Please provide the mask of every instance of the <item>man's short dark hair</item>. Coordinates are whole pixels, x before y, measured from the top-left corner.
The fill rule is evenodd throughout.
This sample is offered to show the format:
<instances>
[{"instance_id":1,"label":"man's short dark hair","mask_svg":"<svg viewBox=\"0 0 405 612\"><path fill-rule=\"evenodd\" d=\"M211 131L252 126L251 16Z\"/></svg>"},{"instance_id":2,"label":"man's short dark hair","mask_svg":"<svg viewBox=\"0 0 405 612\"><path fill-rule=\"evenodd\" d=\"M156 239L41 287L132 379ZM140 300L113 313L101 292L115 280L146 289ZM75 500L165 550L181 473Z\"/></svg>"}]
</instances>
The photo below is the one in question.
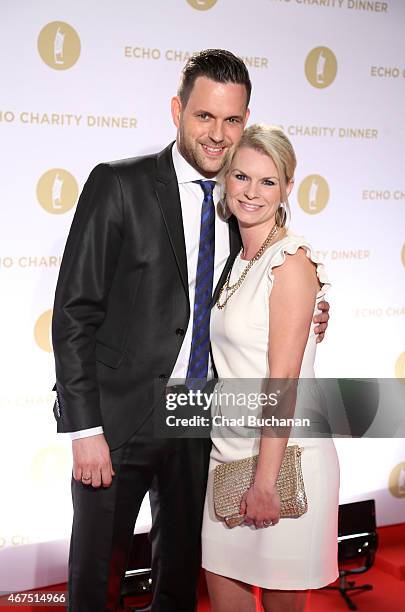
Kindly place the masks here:
<instances>
[{"instance_id":1,"label":"man's short dark hair","mask_svg":"<svg viewBox=\"0 0 405 612\"><path fill-rule=\"evenodd\" d=\"M195 82L198 77L205 77L220 83L232 83L244 85L246 89L247 97L246 107L249 104L251 92L251 83L248 71L243 61L239 58L229 51L221 49L208 49L192 55L187 62L182 72L181 80L178 91L178 95L184 107L187 103Z\"/></svg>"}]
</instances>

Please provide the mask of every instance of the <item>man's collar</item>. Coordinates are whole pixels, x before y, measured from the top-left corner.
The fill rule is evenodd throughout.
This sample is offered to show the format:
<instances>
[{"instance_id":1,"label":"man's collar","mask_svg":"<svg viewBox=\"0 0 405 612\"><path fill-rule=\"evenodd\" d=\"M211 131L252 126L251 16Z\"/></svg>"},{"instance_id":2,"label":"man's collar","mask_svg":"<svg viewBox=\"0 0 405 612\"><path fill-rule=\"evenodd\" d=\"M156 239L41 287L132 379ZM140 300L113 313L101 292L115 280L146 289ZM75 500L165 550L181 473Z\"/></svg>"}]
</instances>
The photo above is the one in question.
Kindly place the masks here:
<instances>
[{"instance_id":1,"label":"man's collar","mask_svg":"<svg viewBox=\"0 0 405 612\"><path fill-rule=\"evenodd\" d=\"M177 142L174 142L172 149L173 162L177 178L179 184L189 183L194 181L203 180L207 180L206 178L188 163L186 159L182 156L178 149ZM211 180L216 180L215 177Z\"/></svg>"}]
</instances>

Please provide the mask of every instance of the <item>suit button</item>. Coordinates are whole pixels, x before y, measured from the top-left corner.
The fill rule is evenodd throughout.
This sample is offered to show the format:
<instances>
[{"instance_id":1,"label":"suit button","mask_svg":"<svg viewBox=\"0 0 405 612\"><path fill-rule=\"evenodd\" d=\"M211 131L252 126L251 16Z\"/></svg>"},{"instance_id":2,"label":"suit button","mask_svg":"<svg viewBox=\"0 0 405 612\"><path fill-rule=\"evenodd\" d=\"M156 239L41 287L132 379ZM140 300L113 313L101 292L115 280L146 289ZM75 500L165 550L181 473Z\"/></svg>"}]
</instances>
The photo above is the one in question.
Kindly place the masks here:
<instances>
[{"instance_id":1,"label":"suit button","mask_svg":"<svg viewBox=\"0 0 405 612\"><path fill-rule=\"evenodd\" d=\"M182 328L177 328L176 330L176 334L179 336L184 336L185 332L186 331Z\"/></svg>"},{"instance_id":2,"label":"suit button","mask_svg":"<svg viewBox=\"0 0 405 612\"><path fill-rule=\"evenodd\" d=\"M159 379L163 380L167 378L168 377L164 374L160 374L159 377Z\"/></svg>"}]
</instances>

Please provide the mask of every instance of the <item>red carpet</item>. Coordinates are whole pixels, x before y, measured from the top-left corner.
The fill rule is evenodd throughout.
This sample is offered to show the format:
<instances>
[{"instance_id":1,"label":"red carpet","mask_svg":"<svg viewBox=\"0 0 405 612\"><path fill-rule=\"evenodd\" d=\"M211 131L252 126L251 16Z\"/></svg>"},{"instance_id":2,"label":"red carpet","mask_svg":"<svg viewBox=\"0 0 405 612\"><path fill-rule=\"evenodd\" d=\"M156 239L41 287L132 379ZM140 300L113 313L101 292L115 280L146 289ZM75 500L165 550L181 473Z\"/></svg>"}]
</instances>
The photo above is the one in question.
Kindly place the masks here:
<instances>
[{"instance_id":1,"label":"red carpet","mask_svg":"<svg viewBox=\"0 0 405 612\"><path fill-rule=\"evenodd\" d=\"M368 612L401 612L405 610L405 524L391 526L378 529L379 539L379 547L374 567L364 574L358 576L354 579L358 585L369 583L373 585L373 590L353 595L353 601L357 604L359 611ZM311 592L306 612L335 612L349 610L338 592L318 590ZM202 580L200 590L198 612L210 612L210 607L204 583ZM17 606L4 606L4 598L0 598L0 610L13 612ZM18 610L36 612L38 607L19 606ZM67 585L57 585L43 590L64 590ZM48 612L60 612L63 607L46 607ZM133 605L141 605L142 603L139 599L126 602Z\"/></svg>"},{"instance_id":2,"label":"red carpet","mask_svg":"<svg viewBox=\"0 0 405 612\"><path fill-rule=\"evenodd\" d=\"M359 612L403 612L405 608L405 581L401 581L373 567L369 572L358 577L355 583L359 585L369 583L373 585L373 590L352 596L354 602L358 607ZM349 610L339 593L330 591L318 590L310 594L306 612L344 612ZM210 610L208 599L209 598L205 597L200 600L198 612L209 612Z\"/></svg>"}]
</instances>

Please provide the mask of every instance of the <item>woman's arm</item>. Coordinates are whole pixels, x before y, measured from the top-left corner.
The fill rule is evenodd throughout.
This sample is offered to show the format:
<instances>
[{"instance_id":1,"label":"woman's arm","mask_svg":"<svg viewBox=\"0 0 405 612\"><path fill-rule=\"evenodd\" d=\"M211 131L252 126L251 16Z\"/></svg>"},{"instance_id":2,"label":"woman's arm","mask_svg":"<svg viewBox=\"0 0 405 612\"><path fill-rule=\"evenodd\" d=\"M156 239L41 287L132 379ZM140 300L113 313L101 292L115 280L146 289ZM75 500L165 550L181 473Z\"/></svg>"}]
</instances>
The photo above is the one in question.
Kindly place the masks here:
<instances>
[{"instance_id":1,"label":"woman's arm","mask_svg":"<svg viewBox=\"0 0 405 612\"><path fill-rule=\"evenodd\" d=\"M274 280L269 302L269 355L268 353L270 379L295 379L299 377L303 356L309 333L314 310L315 300L319 287L315 266L308 258L304 250L300 248L295 255L287 255L284 263L273 270ZM243 501L241 509L246 515L245 523L263 527L263 521L270 521L274 524L279 521L280 502L276 487L276 482L288 439L269 435L267 433L261 437L258 464L254 483ZM284 395L290 395L289 389Z\"/></svg>"}]
</instances>

